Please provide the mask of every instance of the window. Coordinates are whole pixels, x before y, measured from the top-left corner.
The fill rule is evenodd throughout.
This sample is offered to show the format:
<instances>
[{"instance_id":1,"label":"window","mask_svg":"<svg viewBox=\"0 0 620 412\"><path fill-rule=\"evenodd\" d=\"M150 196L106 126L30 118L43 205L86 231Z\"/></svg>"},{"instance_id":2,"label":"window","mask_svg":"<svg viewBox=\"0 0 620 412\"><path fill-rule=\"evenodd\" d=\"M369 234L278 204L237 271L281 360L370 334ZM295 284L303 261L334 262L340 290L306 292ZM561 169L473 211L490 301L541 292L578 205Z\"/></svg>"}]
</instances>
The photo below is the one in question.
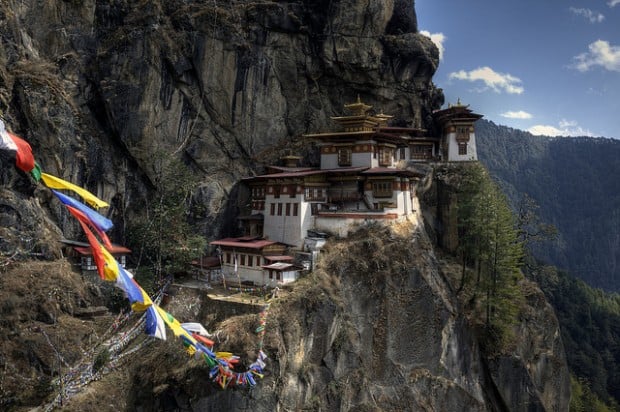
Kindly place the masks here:
<instances>
[{"instance_id":1,"label":"window","mask_svg":"<svg viewBox=\"0 0 620 412\"><path fill-rule=\"evenodd\" d=\"M269 279L273 279L273 271L270 270L269 273Z\"/></svg>"},{"instance_id":2,"label":"window","mask_svg":"<svg viewBox=\"0 0 620 412\"><path fill-rule=\"evenodd\" d=\"M291 198L295 198L297 189L296 185L290 185L288 191L289 189L289 195Z\"/></svg>"},{"instance_id":3,"label":"window","mask_svg":"<svg viewBox=\"0 0 620 412\"><path fill-rule=\"evenodd\" d=\"M387 166L391 164L392 160L392 149L385 147L381 147L379 150L379 164L383 166Z\"/></svg>"},{"instance_id":4,"label":"window","mask_svg":"<svg viewBox=\"0 0 620 412\"><path fill-rule=\"evenodd\" d=\"M415 160L423 160L432 158L432 152L433 148L432 145L414 145L412 146L411 147L411 158Z\"/></svg>"},{"instance_id":5,"label":"window","mask_svg":"<svg viewBox=\"0 0 620 412\"><path fill-rule=\"evenodd\" d=\"M405 147L400 147L399 150L399 158L402 160L406 158L406 152Z\"/></svg>"},{"instance_id":6,"label":"window","mask_svg":"<svg viewBox=\"0 0 620 412\"><path fill-rule=\"evenodd\" d=\"M459 141L468 141L469 139L469 135L470 131L468 126L460 126L456 128L456 139Z\"/></svg>"},{"instance_id":7,"label":"window","mask_svg":"<svg viewBox=\"0 0 620 412\"><path fill-rule=\"evenodd\" d=\"M253 187L252 190L252 197L255 199L264 199L265 195L265 188L263 187Z\"/></svg>"},{"instance_id":8,"label":"window","mask_svg":"<svg viewBox=\"0 0 620 412\"><path fill-rule=\"evenodd\" d=\"M312 203L311 206L311 215L313 216L318 215L319 209L319 204L317 203Z\"/></svg>"},{"instance_id":9,"label":"window","mask_svg":"<svg viewBox=\"0 0 620 412\"><path fill-rule=\"evenodd\" d=\"M461 155L467 155L467 142L458 142L458 154Z\"/></svg>"},{"instance_id":10,"label":"window","mask_svg":"<svg viewBox=\"0 0 620 412\"><path fill-rule=\"evenodd\" d=\"M298 205L298 203L294 203L293 206L293 216L298 216L299 203Z\"/></svg>"},{"instance_id":11,"label":"window","mask_svg":"<svg viewBox=\"0 0 620 412\"><path fill-rule=\"evenodd\" d=\"M231 253L227 252L226 255L226 263L230 264L232 259L231 257Z\"/></svg>"},{"instance_id":12,"label":"window","mask_svg":"<svg viewBox=\"0 0 620 412\"><path fill-rule=\"evenodd\" d=\"M251 267L253 266L253 262L254 258L252 255L248 255L248 257L247 266Z\"/></svg>"},{"instance_id":13,"label":"window","mask_svg":"<svg viewBox=\"0 0 620 412\"><path fill-rule=\"evenodd\" d=\"M373 189L373 196L376 197L392 197L392 181L376 181L372 183Z\"/></svg>"},{"instance_id":14,"label":"window","mask_svg":"<svg viewBox=\"0 0 620 412\"><path fill-rule=\"evenodd\" d=\"M306 201L326 201L325 196L326 192L324 188L306 188L305 191L305 197Z\"/></svg>"},{"instance_id":15,"label":"window","mask_svg":"<svg viewBox=\"0 0 620 412\"><path fill-rule=\"evenodd\" d=\"M290 203L286 203L286 208L285 212L286 216L290 216L291 206L291 204Z\"/></svg>"},{"instance_id":16,"label":"window","mask_svg":"<svg viewBox=\"0 0 620 412\"><path fill-rule=\"evenodd\" d=\"M274 198L279 198L280 196L281 187L279 186L274 186Z\"/></svg>"},{"instance_id":17,"label":"window","mask_svg":"<svg viewBox=\"0 0 620 412\"><path fill-rule=\"evenodd\" d=\"M241 266L245 266L245 255L240 255L240 264Z\"/></svg>"},{"instance_id":18,"label":"window","mask_svg":"<svg viewBox=\"0 0 620 412\"><path fill-rule=\"evenodd\" d=\"M277 208L277 214L278 216L282 216L282 203L278 203Z\"/></svg>"},{"instance_id":19,"label":"window","mask_svg":"<svg viewBox=\"0 0 620 412\"><path fill-rule=\"evenodd\" d=\"M275 215L275 205L276 204L272 203L270 205L270 214L271 216Z\"/></svg>"},{"instance_id":20,"label":"window","mask_svg":"<svg viewBox=\"0 0 620 412\"><path fill-rule=\"evenodd\" d=\"M277 271L279 272L276 272L276 278L278 281L281 280L281 272Z\"/></svg>"},{"instance_id":21,"label":"window","mask_svg":"<svg viewBox=\"0 0 620 412\"><path fill-rule=\"evenodd\" d=\"M349 148L342 148L338 150L338 165L341 166L351 166L351 149Z\"/></svg>"}]
</instances>

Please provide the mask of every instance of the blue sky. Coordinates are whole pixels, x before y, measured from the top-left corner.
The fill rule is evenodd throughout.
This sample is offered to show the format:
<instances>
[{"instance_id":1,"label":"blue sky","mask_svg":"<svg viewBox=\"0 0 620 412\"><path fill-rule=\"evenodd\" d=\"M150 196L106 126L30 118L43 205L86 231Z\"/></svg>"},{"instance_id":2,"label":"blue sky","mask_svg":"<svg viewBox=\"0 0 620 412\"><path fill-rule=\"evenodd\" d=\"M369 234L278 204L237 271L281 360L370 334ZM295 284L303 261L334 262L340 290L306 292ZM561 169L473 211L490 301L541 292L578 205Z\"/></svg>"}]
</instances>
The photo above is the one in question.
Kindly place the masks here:
<instances>
[{"instance_id":1,"label":"blue sky","mask_svg":"<svg viewBox=\"0 0 620 412\"><path fill-rule=\"evenodd\" d=\"M620 138L620 0L523 0L519 1L467 0L415 0L419 30L430 36L440 48L442 57L433 81L439 87L443 88L447 103L455 103L458 99L493 122L543 135L581 135Z\"/></svg>"}]
</instances>

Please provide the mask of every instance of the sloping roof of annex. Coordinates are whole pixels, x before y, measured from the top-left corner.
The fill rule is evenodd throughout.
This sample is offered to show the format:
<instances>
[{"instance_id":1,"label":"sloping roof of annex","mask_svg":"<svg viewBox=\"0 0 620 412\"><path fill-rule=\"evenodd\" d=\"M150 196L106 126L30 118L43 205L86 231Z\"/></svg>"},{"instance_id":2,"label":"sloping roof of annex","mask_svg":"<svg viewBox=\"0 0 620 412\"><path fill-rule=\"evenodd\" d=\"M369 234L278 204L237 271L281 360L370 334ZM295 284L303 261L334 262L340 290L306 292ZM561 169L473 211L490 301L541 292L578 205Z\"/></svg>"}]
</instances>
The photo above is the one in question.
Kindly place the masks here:
<instances>
[{"instance_id":1,"label":"sloping roof of annex","mask_svg":"<svg viewBox=\"0 0 620 412\"><path fill-rule=\"evenodd\" d=\"M211 245L240 248L254 249L258 250L271 245L280 243L275 241L259 238L250 238L242 237L240 238L226 238L210 242Z\"/></svg>"}]
</instances>

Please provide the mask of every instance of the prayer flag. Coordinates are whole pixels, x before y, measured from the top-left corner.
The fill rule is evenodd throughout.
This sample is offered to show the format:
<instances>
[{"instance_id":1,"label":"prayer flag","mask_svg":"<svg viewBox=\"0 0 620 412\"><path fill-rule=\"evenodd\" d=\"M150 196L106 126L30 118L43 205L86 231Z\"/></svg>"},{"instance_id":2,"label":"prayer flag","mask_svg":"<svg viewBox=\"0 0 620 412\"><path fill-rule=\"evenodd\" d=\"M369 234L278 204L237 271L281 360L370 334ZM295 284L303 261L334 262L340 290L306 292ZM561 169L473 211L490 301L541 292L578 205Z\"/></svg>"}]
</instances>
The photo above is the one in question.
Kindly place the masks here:
<instances>
[{"instance_id":1,"label":"prayer flag","mask_svg":"<svg viewBox=\"0 0 620 412\"><path fill-rule=\"evenodd\" d=\"M187 323L182 323L181 326L186 330L191 333L196 333L203 336L210 336L209 332L199 323L195 322L189 322Z\"/></svg>"},{"instance_id":2,"label":"prayer flag","mask_svg":"<svg viewBox=\"0 0 620 412\"><path fill-rule=\"evenodd\" d=\"M0 119L0 149L2 149L16 152L16 167L27 173L35 169L35 162L31 147L29 143L17 136L11 133L6 130L4 122Z\"/></svg>"},{"instance_id":3,"label":"prayer flag","mask_svg":"<svg viewBox=\"0 0 620 412\"><path fill-rule=\"evenodd\" d=\"M106 248L103 245L99 244L99 247L104 258L105 263L104 270L104 275L103 279L109 281L114 281L118 278L120 266L116 260Z\"/></svg>"},{"instance_id":4,"label":"prayer flag","mask_svg":"<svg viewBox=\"0 0 620 412\"><path fill-rule=\"evenodd\" d=\"M112 221L108 219L86 205L71 197L65 195L57 191L52 189L52 191L58 198L61 202L67 206L70 206L81 211L99 230L103 231L107 231L113 227Z\"/></svg>"},{"instance_id":5,"label":"prayer flag","mask_svg":"<svg viewBox=\"0 0 620 412\"><path fill-rule=\"evenodd\" d=\"M109 204L101 200L86 190L78 186L57 177L45 173L41 173L41 177L44 183L48 188L53 189L60 189L69 190L74 192L81 196L87 203L94 206L98 208L105 207L109 206Z\"/></svg>"},{"instance_id":6,"label":"prayer flag","mask_svg":"<svg viewBox=\"0 0 620 412\"><path fill-rule=\"evenodd\" d=\"M152 306L153 302L152 301L146 292L132 279L132 281L138 288L141 294L141 300L137 301L132 304L132 310L136 312L141 312Z\"/></svg>"},{"instance_id":7,"label":"prayer flag","mask_svg":"<svg viewBox=\"0 0 620 412\"><path fill-rule=\"evenodd\" d=\"M73 216L80 222L92 227L97 233L105 245L107 247L111 249L112 245L106 233L104 232L87 216L79 210L71 206L65 206Z\"/></svg>"},{"instance_id":8,"label":"prayer flag","mask_svg":"<svg viewBox=\"0 0 620 412\"><path fill-rule=\"evenodd\" d=\"M142 312L152 305L152 301L148 295L138 284L133 278L133 275L122 267L123 266L118 265L119 272L116 281L116 286L123 290L126 293L129 300L132 305L132 310L135 312Z\"/></svg>"},{"instance_id":9,"label":"prayer flag","mask_svg":"<svg viewBox=\"0 0 620 412\"><path fill-rule=\"evenodd\" d=\"M154 306L148 306L146 314L146 334L150 336L164 340L166 340L166 334L165 325L164 321Z\"/></svg>"},{"instance_id":10,"label":"prayer flag","mask_svg":"<svg viewBox=\"0 0 620 412\"><path fill-rule=\"evenodd\" d=\"M189 343L195 346L197 342L181 325L179 321L170 314L158 306L153 304L165 322L170 328L173 332L175 336L184 338Z\"/></svg>"},{"instance_id":11,"label":"prayer flag","mask_svg":"<svg viewBox=\"0 0 620 412\"><path fill-rule=\"evenodd\" d=\"M30 172L31 175L37 182L40 181L42 172L41 169L40 165L35 160L35 165L33 169Z\"/></svg>"},{"instance_id":12,"label":"prayer flag","mask_svg":"<svg viewBox=\"0 0 620 412\"><path fill-rule=\"evenodd\" d=\"M78 220L84 231L87 237L87 239L90 245L98 272L101 279L105 279L105 271L104 273L105 265L105 259L101 250L103 249L98 241L85 222Z\"/></svg>"}]
</instances>

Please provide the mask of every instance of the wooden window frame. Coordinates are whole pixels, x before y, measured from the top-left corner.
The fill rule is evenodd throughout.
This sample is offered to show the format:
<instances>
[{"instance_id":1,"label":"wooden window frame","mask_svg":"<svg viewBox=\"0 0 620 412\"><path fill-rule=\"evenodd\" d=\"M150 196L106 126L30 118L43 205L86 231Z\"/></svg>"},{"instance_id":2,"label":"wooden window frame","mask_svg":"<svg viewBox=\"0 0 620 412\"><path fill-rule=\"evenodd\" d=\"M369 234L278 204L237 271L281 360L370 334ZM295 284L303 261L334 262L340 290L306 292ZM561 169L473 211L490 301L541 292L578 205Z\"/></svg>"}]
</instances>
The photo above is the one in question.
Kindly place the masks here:
<instances>
[{"instance_id":1,"label":"wooden window frame","mask_svg":"<svg viewBox=\"0 0 620 412\"><path fill-rule=\"evenodd\" d=\"M393 197L393 181L381 180L379 181L372 181L373 198L389 198Z\"/></svg>"},{"instance_id":2,"label":"wooden window frame","mask_svg":"<svg viewBox=\"0 0 620 412\"><path fill-rule=\"evenodd\" d=\"M351 166L352 164L352 152L351 148L339 148L337 153L338 159L338 165L341 166Z\"/></svg>"},{"instance_id":3,"label":"wooden window frame","mask_svg":"<svg viewBox=\"0 0 620 412\"><path fill-rule=\"evenodd\" d=\"M387 147L380 147L379 150L379 165L382 166L388 166L392 164L392 149Z\"/></svg>"}]
</instances>

